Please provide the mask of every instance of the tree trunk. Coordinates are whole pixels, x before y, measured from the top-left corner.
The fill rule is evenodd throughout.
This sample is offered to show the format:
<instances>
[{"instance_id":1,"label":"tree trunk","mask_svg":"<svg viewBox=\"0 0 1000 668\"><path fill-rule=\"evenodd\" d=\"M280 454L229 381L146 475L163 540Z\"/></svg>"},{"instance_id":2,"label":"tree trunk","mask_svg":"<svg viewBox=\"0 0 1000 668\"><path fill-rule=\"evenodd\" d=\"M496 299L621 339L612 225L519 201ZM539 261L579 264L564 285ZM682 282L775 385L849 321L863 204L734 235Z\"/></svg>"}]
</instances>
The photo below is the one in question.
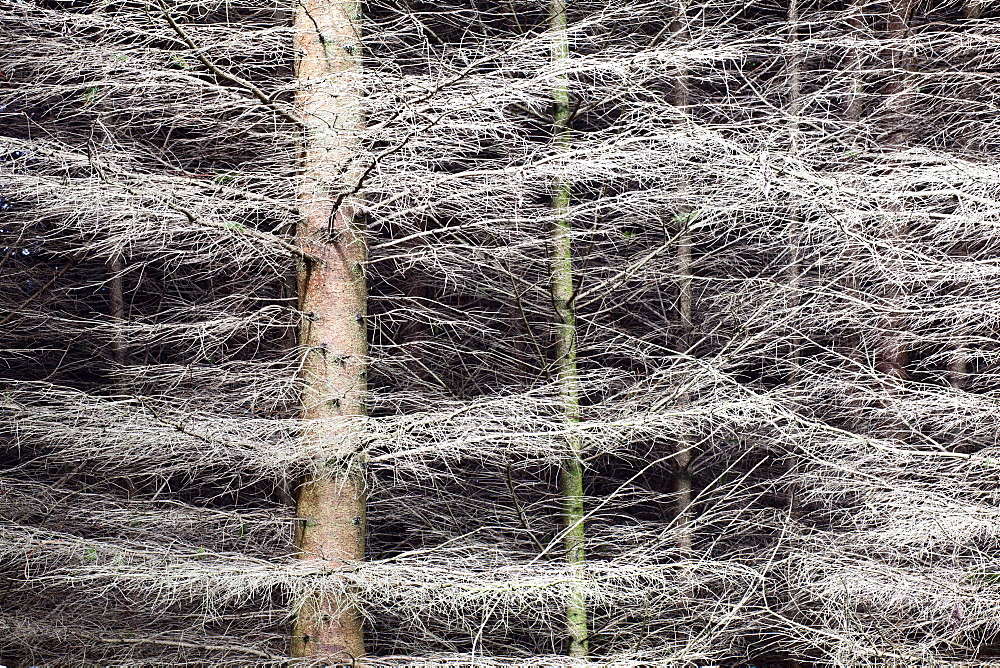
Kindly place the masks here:
<instances>
[{"instance_id":1,"label":"tree trunk","mask_svg":"<svg viewBox=\"0 0 1000 668\"><path fill-rule=\"evenodd\" d=\"M303 314L299 339L304 355L302 366L302 398L303 440L313 451L318 470L298 490L296 539L301 559L319 561L322 568L331 571L365 557L365 481L363 465L356 457L358 435L349 418L364 415L367 362L365 262L367 251L359 194L358 139L363 123L359 73L361 65L359 3L349 1L305 0L297 4L295 19L296 74L300 88L295 100L303 126L297 243L319 260L302 261L298 271L299 307ZM348 663L365 653L361 614L351 602L316 595L309 598L295 619L290 652L295 657L315 656ZM329 418L346 418L340 426L331 426Z\"/></svg>"},{"instance_id":2,"label":"tree trunk","mask_svg":"<svg viewBox=\"0 0 1000 668\"><path fill-rule=\"evenodd\" d=\"M907 74L911 67L910 56L904 49L892 48L888 60L893 72L886 89L888 111L896 116L897 127L893 128L887 138L889 146L902 144L906 141L908 132L906 115L908 106L906 99L908 85ZM882 338L877 351L877 369L904 381L908 376L909 352L901 336L905 325L898 316L887 315L881 324ZM890 3L886 17L886 35L894 41L908 36L910 16L913 6L912 0L895 0ZM903 217L899 216L893 221L893 214L900 214L900 206L891 203L887 208L887 223L882 235L889 241L902 241L908 236L908 226ZM899 302L901 297L898 287L891 283L891 275L887 303ZM890 269L899 264L890 259Z\"/></svg>"},{"instance_id":3,"label":"tree trunk","mask_svg":"<svg viewBox=\"0 0 1000 668\"><path fill-rule=\"evenodd\" d=\"M968 369L968 351L961 346L953 350L947 369L947 380L950 386L957 389L963 389L967 386L969 378ZM965 0L962 5L963 17L970 20L979 20L982 16L982 5L980 0ZM961 249L962 258L968 260L969 250L967 244L962 244Z\"/></svg>"},{"instance_id":4,"label":"tree trunk","mask_svg":"<svg viewBox=\"0 0 1000 668\"><path fill-rule=\"evenodd\" d=\"M693 273L691 224L695 215L690 206L684 204L679 206L675 218L678 229L677 258L679 279L678 292L679 349L687 352L693 344ZM678 532L677 546L684 553L690 552L692 545L691 525L692 521L693 486L690 468L693 458L695 444L691 434L678 435L674 459L675 525ZM689 83L686 71L682 65L674 83L672 104L684 114L690 102ZM682 4L677 10L670 27L675 44L687 39L688 35L686 6ZM688 391L682 391L678 399L678 404L682 409L691 405L691 399ZM688 184L686 177L681 175L680 190L687 190Z\"/></svg>"},{"instance_id":5,"label":"tree trunk","mask_svg":"<svg viewBox=\"0 0 1000 668\"><path fill-rule=\"evenodd\" d=\"M408 373L411 377L415 386L426 390L439 391L443 385L428 365L432 327L425 319L424 314L433 295L426 282L426 278L416 267L412 267L403 278L403 291L405 298L402 303L406 305L402 315L404 319L398 328L395 340L396 345L400 346L406 358L413 361L407 365ZM420 246L426 242L419 239L414 239L402 245L406 252L419 253ZM389 238L401 238L407 236L410 232L391 224L388 231ZM425 232L430 228L425 220L418 225L418 232Z\"/></svg>"},{"instance_id":6,"label":"tree trunk","mask_svg":"<svg viewBox=\"0 0 1000 668\"><path fill-rule=\"evenodd\" d=\"M948 364L948 369L947 378L950 386L957 389L964 389L968 382L968 370L965 351L961 349L954 351L952 358Z\"/></svg>"},{"instance_id":7,"label":"tree trunk","mask_svg":"<svg viewBox=\"0 0 1000 668\"><path fill-rule=\"evenodd\" d=\"M689 553L692 547L693 489L691 466L694 454L695 442L691 434L683 433L678 436L674 459L675 471L675 490L676 516L675 523L678 533L677 546L684 553ZM687 351L693 343L693 287L692 236L690 231L693 214L688 207L682 207L681 212L676 218L680 227L677 250L678 270L680 278L679 293L680 348ZM678 404L681 409L691 406L690 394L685 390L680 393Z\"/></svg>"},{"instance_id":8,"label":"tree trunk","mask_svg":"<svg viewBox=\"0 0 1000 668\"><path fill-rule=\"evenodd\" d=\"M946 379L949 385L956 389L965 389L969 381L968 364L969 349L961 343L951 346L951 353L947 363ZM968 261L970 257L970 248L968 243L962 243L958 245L956 255L963 261ZM957 286L958 291L962 291L964 287L964 281Z\"/></svg>"},{"instance_id":9,"label":"tree trunk","mask_svg":"<svg viewBox=\"0 0 1000 668\"><path fill-rule=\"evenodd\" d=\"M567 434L565 441L566 450L560 473L560 485L563 505L564 547L566 560L576 576L567 597L566 611L569 640L568 655L581 658L588 654L589 641L587 608L583 583L585 562L585 540L582 447L581 438L572 429L579 421L579 378L577 366L577 339L572 248L572 228L569 210L571 201L571 185L568 179L559 178L554 182L552 195L553 221L550 236L552 259L551 291L556 320L555 360L553 370L557 381ZM571 143L569 82L565 75L558 75L553 91L553 138L556 150L568 150ZM569 59L566 0L551 0L549 26L553 34L552 61L558 65Z\"/></svg>"},{"instance_id":10,"label":"tree trunk","mask_svg":"<svg viewBox=\"0 0 1000 668\"><path fill-rule=\"evenodd\" d=\"M127 362L127 355L121 326L125 320L125 308L123 282L124 260L121 251L115 251L114 255L108 260L106 266L109 276L108 280L109 314L114 322L116 329L113 335L111 346L112 357L117 365L122 366Z\"/></svg>"},{"instance_id":11,"label":"tree trunk","mask_svg":"<svg viewBox=\"0 0 1000 668\"><path fill-rule=\"evenodd\" d=\"M798 0L790 0L787 18L789 53L786 70L788 84L787 103L789 138L789 155L792 159L797 156L799 145L800 119L802 112L801 70L803 58L798 38L799 14ZM800 296L801 268L800 251L802 232L802 212L798 204L793 202L790 207L788 224L789 230L787 277L787 305L790 323L795 327L795 314L801 302ZM787 383L793 387L800 381L799 368L803 338L793 331L789 343ZM798 488L793 482L789 489L788 509L792 517L798 514ZM787 471L794 476L798 470L799 449L793 446Z\"/></svg>"},{"instance_id":12,"label":"tree trunk","mask_svg":"<svg viewBox=\"0 0 1000 668\"><path fill-rule=\"evenodd\" d=\"M908 75L913 66L913 57L908 49L894 47L889 49L886 60L891 70L888 83L885 88L887 113L896 125L888 135L888 144L893 145L903 145L909 137L909 130L907 118L911 104L907 98L912 83ZM885 19L885 35L891 40L903 40L910 34L910 20L914 6L914 0L891 0Z\"/></svg>"},{"instance_id":13,"label":"tree trunk","mask_svg":"<svg viewBox=\"0 0 1000 668\"><path fill-rule=\"evenodd\" d=\"M861 118L863 104L862 97L864 84L863 65L863 59L860 51L853 48L849 50L847 69L851 73L850 78L851 82L849 95L845 111L845 115L848 120L856 122ZM848 25L857 38L864 27L864 17L862 0L850 0L848 11Z\"/></svg>"}]
</instances>

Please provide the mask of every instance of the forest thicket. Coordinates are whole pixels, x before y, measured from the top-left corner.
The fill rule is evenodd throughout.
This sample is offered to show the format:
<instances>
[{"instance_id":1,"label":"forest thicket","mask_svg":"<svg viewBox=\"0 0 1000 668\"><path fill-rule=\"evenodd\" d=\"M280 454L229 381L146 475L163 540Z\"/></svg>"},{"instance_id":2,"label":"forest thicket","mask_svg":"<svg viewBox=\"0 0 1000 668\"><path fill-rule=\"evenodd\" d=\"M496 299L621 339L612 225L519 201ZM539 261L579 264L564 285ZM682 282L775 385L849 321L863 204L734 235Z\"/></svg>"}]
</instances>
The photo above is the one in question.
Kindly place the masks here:
<instances>
[{"instance_id":1,"label":"forest thicket","mask_svg":"<svg viewBox=\"0 0 1000 668\"><path fill-rule=\"evenodd\" d=\"M1000 28L996 4L974 0L601 0L0 0L0 663L7 665L276 665L351 662L372 666L663 665L1000 665Z\"/></svg>"}]
</instances>

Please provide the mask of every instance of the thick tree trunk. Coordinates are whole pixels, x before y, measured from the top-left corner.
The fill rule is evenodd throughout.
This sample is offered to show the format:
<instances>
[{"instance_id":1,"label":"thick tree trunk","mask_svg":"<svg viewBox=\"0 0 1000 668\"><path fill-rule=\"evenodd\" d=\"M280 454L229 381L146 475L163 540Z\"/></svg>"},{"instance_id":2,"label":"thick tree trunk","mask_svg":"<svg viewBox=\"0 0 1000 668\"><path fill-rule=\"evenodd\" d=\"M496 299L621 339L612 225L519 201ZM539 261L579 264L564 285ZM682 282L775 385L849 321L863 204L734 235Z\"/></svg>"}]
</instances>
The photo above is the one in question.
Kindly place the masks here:
<instances>
[{"instance_id":1,"label":"thick tree trunk","mask_svg":"<svg viewBox=\"0 0 1000 668\"><path fill-rule=\"evenodd\" d=\"M568 431L565 441L566 450L560 473L560 485L563 505L564 547L567 562L577 575L566 599L567 628L569 638L568 655L581 658L588 654L589 641L587 607L583 584L585 561L585 539L582 446L581 439L572 429L579 421L579 378L577 366L577 332L575 306L571 221L570 217L571 185L567 179L557 179L552 192L553 221L550 236L552 259L551 291L556 321L554 374L558 385L564 420ZM569 81L566 76L560 74L553 88L553 137L556 150L567 150L571 145ZM566 0L551 0L549 26L553 34L552 61L558 64L569 58Z\"/></svg>"},{"instance_id":2,"label":"thick tree trunk","mask_svg":"<svg viewBox=\"0 0 1000 668\"><path fill-rule=\"evenodd\" d=\"M303 314L299 343L304 351L302 404L303 440L313 451L320 472L301 484L297 499L297 543L302 559L319 561L323 568L331 571L365 557L365 482L363 466L356 457L357 433L349 418L363 415L366 389L367 345L365 322L367 294L364 270L367 252L361 213L357 165L358 139L363 122L359 74L361 63L359 3L349 1L305 0L297 4L294 24L299 88L295 103L303 125L297 242L320 261L304 261L299 269L299 307ZM306 602L294 624L290 653L296 657L314 656L347 663L364 654L363 628L360 613L350 602L315 595Z\"/></svg>"}]
</instances>

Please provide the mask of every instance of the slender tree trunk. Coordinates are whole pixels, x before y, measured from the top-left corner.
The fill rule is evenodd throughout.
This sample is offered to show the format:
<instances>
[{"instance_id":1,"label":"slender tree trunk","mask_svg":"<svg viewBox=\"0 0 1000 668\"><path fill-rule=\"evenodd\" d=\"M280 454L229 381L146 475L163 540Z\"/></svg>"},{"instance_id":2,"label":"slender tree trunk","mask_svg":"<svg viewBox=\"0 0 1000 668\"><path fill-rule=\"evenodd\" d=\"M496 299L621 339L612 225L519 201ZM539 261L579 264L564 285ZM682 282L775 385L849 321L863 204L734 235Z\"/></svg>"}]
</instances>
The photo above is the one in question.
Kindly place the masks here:
<instances>
[{"instance_id":1,"label":"slender tree trunk","mask_svg":"<svg viewBox=\"0 0 1000 668\"><path fill-rule=\"evenodd\" d=\"M803 56L798 38L799 22L799 11L798 0L790 0L787 19L789 51L789 55L786 68L788 84L788 92L787 107L789 119L790 151L793 156L797 155L799 138L800 122L800 117L802 113L802 68Z\"/></svg>"},{"instance_id":2,"label":"slender tree trunk","mask_svg":"<svg viewBox=\"0 0 1000 668\"><path fill-rule=\"evenodd\" d=\"M908 49L893 47L888 50L886 61L891 69L888 82L885 88L886 99L886 111L896 126L888 134L888 143L892 145L903 145L909 138L909 129L907 116L912 105L908 97L912 85L909 74L913 66L913 58ZM910 22L915 0L891 0L885 19L885 34L891 40L903 40L910 34Z\"/></svg>"},{"instance_id":3,"label":"slender tree trunk","mask_svg":"<svg viewBox=\"0 0 1000 668\"><path fill-rule=\"evenodd\" d=\"M865 90L865 59L860 49L850 47L845 57L845 68L848 73L848 90L846 102L843 109L844 118L852 125L859 125L864 108L863 97ZM860 253L845 239L847 250L844 259L847 270L845 276L845 292L853 296L861 295L861 276L858 269L860 265ZM853 37L858 38L867 32L863 0L848 0L847 13L847 24ZM844 345L848 357L859 367L866 363L864 357L864 335L860 332L847 336Z\"/></svg>"},{"instance_id":4,"label":"slender tree trunk","mask_svg":"<svg viewBox=\"0 0 1000 668\"><path fill-rule=\"evenodd\" d=\"M967 362L969 351L965 346L960 343L952 347L950 355L947 364L946 380L951 387L958 389L964 389L967 385L969 379ZM969 245L965 243L960 243L956 250L956 254L961 260L966 261L969 257Z\"/></svg>"},{"instance_id":5,"label":"slender tree trunk","mask_svg":"<svg viewBox=\"0 0 1000 668\"><path fill-rule=\"evenodd\" d=\"M427 365L428 345L432 332L430 324L424 320L422 314L426 309L432 294L423 277L416 268L412 268L403 279L404 303L410 307L403 315L405 319L399 326L396 337L396 345L405 346L406 356L414 361L408 365L408 370L417 386L430 386L438 379ZM423 240L412 240L403 246L404 250L418 253ZM399 238L409 234L391 225L388 233L391 238ZM428 230L428 225L424 222L419 225L419 232Z\"/></svg>"},{"instance_id":6,"label":"slender tree trunk","mask_svg":"<svg viewBox=\"0 0 1000 668\"><path fill-rule=\"evenodd\" d=\"M910 56L902 49L892 48L889 53L888 61L893 71L886 89L888 111L895 116L896 127L892 129L887 138L889 145L900 145L906 142L908 132L906 115L908 106L906 98L909 84L907 73L911 67ZM877 353L877 368L885 373L904 380L908 377L909 352L902 337L905 325L899 317L888 315L881 324L882 338ZM909 32L909 22L914 0L894 0L890 4L886 18L886 33L889 38L896 40L905 38ZM900 213L900 207L894 204L887 207L887 221L882 235L890 242L904 240L908 234L908 225L900 215L894 219L892 215ZM889 303L898 302L901 297L898 286L890 285ZM890 259L890 269L897 265Z\"/></svg>"},{"instance_id":7,"label":"slender tree trunk","mask_svg":"<svg viewBox=\"0 0 1000 668\"><path fill-rule=\"evenodd\" d=\"M328 419L363 416L367 365L365 257L367 250L358 188L358 137L364 123L359 79L361 59L359 3L348 0L304 0L298 3L294 20L299 90L295 101L304 126L301 151L300 218L296 234L298 243L320 260L303 262L298 269L299 306L303 316L299 339L304 354L302 402L303 440L313 450L319 472L301 484L297 499L297 542L301 559L316 561L330 571L364 558L365 534L365 482L363 465L356 457L358 434L347 419L338 427ZM296 657L314 656L348 663L365 653L361 613L348 601L315 595L308 599L294 623L290 653Z\"/></svg>"},{"instance_id":8,"label":"slender tree trunk","mask_svg":"<svg viewBox=\"0 0 1000 668\"><path fill-rule=\"evenodd\" d=\"M845 111L845 117L850 121L858 122L862 113L862 95L864 86L863 63L861 52L853 48L849 50L847 61L847 68L851 75L851 83L849 95ZM848 8L848 24L855 36L860 34L864 26L864 18L862 0L850 0Z\"/></svg>"},{"instance_id":9,"label":"slender tree trunk","mask_svg":"<svg viewBox=\"0 0 1000 668\"><path fill-rule=\"evenodd\" d=\"M119 367L125 366L128 362L128 354L122 327L126 321L126 309L124 291L123 274L125 270L125 263L123 254L119 251L115 251L114 255L107 261L106 266L108 277L107 283L109 302L109 313L115 328L110 345L112 358ZM129 498L136 497L138 490L132 478L128 477L123 477L118 479L121 485L127 490ZM121 391L127 391L121 382L115 381L111 387Z\"/></svg>"},{"instance_id":10,"label":"slender tree trunk","mask_svg":"<svg viewBox=\"0 0 1000 668\"><path fill-rule=\"evenodd\" d=\"M957 389L964 389L968 381L968 371L965 353L963 350L956 350L948 364L947 377L950 386Z\"/></svg>"},{"instance_id":11,"label":"slender tree trunk","mask_svg":"<svg viewBox=\"0 0 1000 668\"><path fill-rule=\"evenodd\" d=\"M694 214L690 206L683 204L678 209L675 218L678 227L677 260L679 277L678 292L679 347L686 352L693 344L693 267L692 256L693 242L691 230ZM693 459L695 443L691 434L684 433L678 436L674 461L675 522L678 538L678 548L683 552L689 552L692 546L693 496L693 487L690 467ZM681 66L673 87L673 105L685 114L690 102L689 82L686 70ZM686 6L682 4L677 10L670 28L675 44L688 39ZM683 391L677 399L680 407L690 406L691 400L688 391ZM687 190L688 184L686 177L682 175L680 187L682 191Z\"/></svg>"},{"instance_id":12,"label":"slender tree trunk","mask_svg":"<svg viewBox=\"0 0 1000 668\"><path fill-rule=\"evenodd\" d=\"M576 573L574 584L567 596L566 611L569 640L568 655L581 658L588 654L589 641L587 608L584 587L585 545L583 468L581 439L572 429L579 421L579 376L577 366L577 332L575 308L571 218L569 212L571 201L571 183L566 179L559 179L554 183L552 196L553 220L550 236L552 269L551 290L556 320L556 336L554 374L558 383L563 416L568 431L565 441L566 450L560 473L560 485L563 505L564 545L566 561ZM556 149L567 150L572 142L569 82L565 75L559 75L553 89L553 137ZM569 59L566 0L551 0L549 26L553 34L552 59L557 65Z\"/></svg>"},{"instance_id":13,"label":"slender tree trunk","mask_svg":"<svg viewBox=\"0 0 1000 668\"><path fill-rule=\"evenodd\" d=\"M695 441L691 434L683 433L678 436L674 459L675 471L675 492L676 514L675 524L678 536L677 545L682 552L687 553L692 549L693 489L691 466L694 455ZM677 252L679 279L679 295L680 348L688 350L693 343L693 273L691 224L693 215L689 207L683 207L677 218L680 227ZM678 404L682 409L691 406L691 395L685 390L679 395Z\"/></svg>"},{"instance_id":14,"label":"slender tree trunk","mask_svg":"<svg viewBox=\"0 0 1000 668\"><path fill-rule=\"evenodd\" d=\"M120 251L116 251L114 255L109 259L106 266L109 274L108 284L109 304L109 314L115 323L116 329L113 335L111 346L112 357L119 366L125 365L127 361L127 355L121 326L125 320L125 307L123 281L124 259Z\"/></svg>"},{"instance_id":15,"label":"slender tree trunk","mask_svg":"<svg viewBox=\"0 0 1000 668\"><path fill-rule=\"evenodd\" d=\"M968 374L967 351L960 346L953 351L947 367L947 379L950 386L957 389L964 389L968 382ZM963 17L970 20L977 20L981 18L982 12L982 5L980 0L964 0L962 7ZM963 243L960 252L963 257L968 257L968 246Z\"/></svg>"},{"instance_id":16,"label":"slender tree trunk","mask_svg":"<svg viewBox=\"0 0 1000 668\"><path fill-rule=\"evenodd\" d=\"M790 0L787 18L789 53L786 69L788 82L787 105L789 137L789 157L797 157L799 147L800 119L802 112L801 70L803 58L798 38L799 16L798 0ZM789 235L787 275L787 306L791 315L790 321L795 327L795 313L800 304L801 263L800 259L802 212L798 204L792 203L789 212ZM795 332L790 336L788 361L789 367L786 379L789 385L793 386L800 381L799 366L803 339ZM788 512L793 516L798 515L798 490L794 483L789 489ZM788 472L794 475L798 469L798 448L791 451Z\"/></svg>"}]
</instances>

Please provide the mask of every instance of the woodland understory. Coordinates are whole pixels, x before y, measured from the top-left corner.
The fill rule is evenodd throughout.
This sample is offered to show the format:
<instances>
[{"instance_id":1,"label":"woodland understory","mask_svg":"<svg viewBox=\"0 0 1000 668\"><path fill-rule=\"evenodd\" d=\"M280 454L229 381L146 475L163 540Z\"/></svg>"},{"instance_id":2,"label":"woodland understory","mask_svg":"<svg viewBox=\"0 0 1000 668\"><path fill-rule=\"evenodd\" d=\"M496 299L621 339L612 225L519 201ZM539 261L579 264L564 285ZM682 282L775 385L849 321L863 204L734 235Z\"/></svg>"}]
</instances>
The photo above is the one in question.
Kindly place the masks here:
<instances>
[{"instance_id":1,"label":"woodland understory","mask_svg":"<svg viewBox=\"0 0 1000 668\"><path fill-rule=\"evenodd\" d=\"M604 0L406 0L326 1L345 16L346 43L319 39L330 75L312 77L304 38L311 0L0 0L0 665L318 666L341 660L301 646L317 610L356 630L366 666L1000 666L1000 4L973 0ZM350 497L356 543L331 557L317 544L304 508ZM335 320L353 333L348 348L325 343L323 326ZM318 284L363 287L320 301Z\"/></svg>"}]
</instances>

